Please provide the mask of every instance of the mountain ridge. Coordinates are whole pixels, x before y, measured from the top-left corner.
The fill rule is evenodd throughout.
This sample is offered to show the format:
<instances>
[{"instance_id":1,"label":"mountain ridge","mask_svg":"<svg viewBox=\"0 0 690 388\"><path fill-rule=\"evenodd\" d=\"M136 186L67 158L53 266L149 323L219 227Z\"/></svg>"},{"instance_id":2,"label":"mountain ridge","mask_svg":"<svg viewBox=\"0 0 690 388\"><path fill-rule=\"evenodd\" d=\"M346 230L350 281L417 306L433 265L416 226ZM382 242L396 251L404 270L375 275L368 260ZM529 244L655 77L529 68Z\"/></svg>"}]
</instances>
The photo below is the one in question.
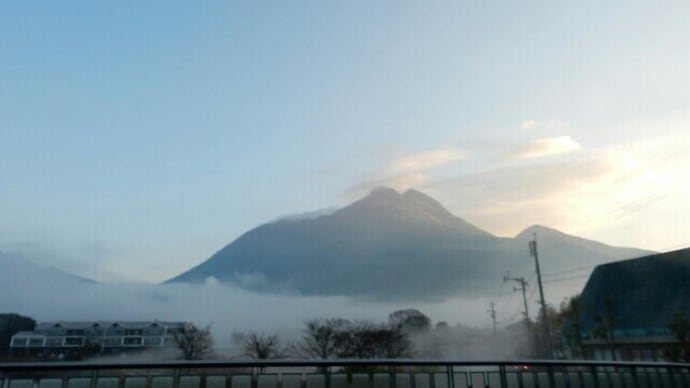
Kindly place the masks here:
<instances>
[{"instance_id":1,"label":"mountain ridge","mask_svg":"<svg viewBox=\"0 0 690 388\"><path fill-rule=\"evenodd\" d=\"M261 225L245 233L196 266L165 282L201 283L212 277L222 282L230 282L255 291L278 292L288 289L306 295L339 295L378 299L431 299L446 298L453 295L477 293L484 289L486 282L501 278L507 270L515 274L530 270L532 263L524 242L530 227L513 238L497 237L452 214L433 198L417 190L408 190L401 194L391 188L377 188L366 196L332 213L311 219L297 220L284 219ZM618 248L573 236L548 228L549 233L538 237L546 258L542 264L544 271L554 271L577 262L594 265L648 252L633 248Z\"/></svg>"}]
</instances>

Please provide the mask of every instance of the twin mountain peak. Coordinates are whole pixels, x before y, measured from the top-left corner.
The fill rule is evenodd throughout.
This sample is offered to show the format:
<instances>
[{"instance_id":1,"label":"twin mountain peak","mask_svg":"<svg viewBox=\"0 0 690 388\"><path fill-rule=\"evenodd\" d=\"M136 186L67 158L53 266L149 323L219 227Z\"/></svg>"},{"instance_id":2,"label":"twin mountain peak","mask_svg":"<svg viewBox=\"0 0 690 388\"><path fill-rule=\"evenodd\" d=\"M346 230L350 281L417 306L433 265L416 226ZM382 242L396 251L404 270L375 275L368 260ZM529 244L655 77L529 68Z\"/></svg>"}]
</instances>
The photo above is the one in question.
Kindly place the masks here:
<instances>
[{"instance_id":1,"label":"twin mountain peak","mask_svg":"<svg viewBox=\"0 0 690 388\"><path fill-rule=\"evenodd\" d=\"M374 190L365 197L332 213L308 219L282 219L250 230L197 266L168 281L199 283L211 278L254 290L272 292L289 291L307 295L337 295L388 300L416 300L443 299L451 296L475 294L486 289L487 282L494 283L507 272L514 274L531 273L533 264L526 246L534 232L538 233L543 271L556 271L566 268L641 256L649 252L631 248L617 248L562 233L557 230L534 225L512 238L497 237L453 215L436 200L421 192L411 189L402 193L383 187Z\"/></svg>"}]
</instances>

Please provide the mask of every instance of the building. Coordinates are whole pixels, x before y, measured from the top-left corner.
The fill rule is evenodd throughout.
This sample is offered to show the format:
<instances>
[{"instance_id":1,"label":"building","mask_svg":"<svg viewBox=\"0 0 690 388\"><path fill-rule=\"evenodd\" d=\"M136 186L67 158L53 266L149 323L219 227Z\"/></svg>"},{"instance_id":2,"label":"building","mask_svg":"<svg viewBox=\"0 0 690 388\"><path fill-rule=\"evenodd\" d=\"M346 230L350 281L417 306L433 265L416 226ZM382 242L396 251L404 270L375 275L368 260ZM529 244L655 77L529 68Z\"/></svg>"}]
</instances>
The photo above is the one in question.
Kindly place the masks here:
<instances>
[{"instance_id":1,"label":"building","mask_svg":"<svg viewBox=\"0 0 690 388\"><path fill-rule=\"evenodd\" d=\"M690 353L687 343L681 344L672 328L672 322L687 320L690 335L690 248L679 250L601 265L594 270L581 294L577 326L580 328L581 354L586 358L598 360L639 361L658 361L669 359L669 351L675 350L684 353ZM678 350L683 346L688 350Z\"/></svg>"},{"instance_id":2,"label":"building","mask_svg":"<svg viewBox=\"0 0 690 388\"><path fill-rule=\"evenodd\" d=\"M93 354L110 354L137 351L148 349L176 348L175 333L183 329L185 322L167 322L158 320L138 322L116 321L70 322L64 321L39 323L32 332L24 331L16 334L11 338L10 349L13 355L29 355L53 358L72 358L78 355Z\"/></svg>"}]
</instances>

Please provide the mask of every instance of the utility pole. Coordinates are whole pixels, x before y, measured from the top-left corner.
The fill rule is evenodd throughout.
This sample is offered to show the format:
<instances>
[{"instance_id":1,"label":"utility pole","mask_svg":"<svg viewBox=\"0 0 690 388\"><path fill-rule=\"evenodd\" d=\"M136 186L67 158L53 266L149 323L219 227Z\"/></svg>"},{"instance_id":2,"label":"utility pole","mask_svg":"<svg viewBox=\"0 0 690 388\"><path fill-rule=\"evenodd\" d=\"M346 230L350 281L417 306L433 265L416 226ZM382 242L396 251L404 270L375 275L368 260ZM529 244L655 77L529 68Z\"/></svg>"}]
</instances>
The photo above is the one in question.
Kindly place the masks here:
<instances>
[{"instance_id":1,"label":"utility pole","mask_svg":"<svg viewBox=\"0 0 690 388\"><path fill-rule=\"evenodd\" d=\"M537 243L536 232L533 233L534 239L535 240L529 241L529 247L530 255L535 258L535 263L539 289L542 314L542 319L544 330L547 353L549 358L553 358L553 353L552 353L550 337L550 330L547 318L547 313L545 300L544 295L540 269L538 256Z\"/></svg>"},{"instance_id":2,"label":"utility pole","mask_svg":"<svg viewBox=\"0 0 690 388\"><path fill-rule=\"evenodd\" d=\"M512 277L508 274L504 276L504 282L511 281L517 282L521 287L514 287L513 290L514 292L518 291L522 292L524 307L523 315L528 325L529 325L529 320L528 305L526 293L528 282L524 280L524 277L516 278Z\"/></svg>"},{"instance_id":3,"label":"utility pole","mask_svg":"<svg viewBox=\"0 0 690 388\"><path fill-rule=\"evenodd\" d=\"M492 319L493 325L494 338L496 339L497 334L496 319L495 303L492 301L488 310L487 311Z\"/></svg>"}]
</instances>

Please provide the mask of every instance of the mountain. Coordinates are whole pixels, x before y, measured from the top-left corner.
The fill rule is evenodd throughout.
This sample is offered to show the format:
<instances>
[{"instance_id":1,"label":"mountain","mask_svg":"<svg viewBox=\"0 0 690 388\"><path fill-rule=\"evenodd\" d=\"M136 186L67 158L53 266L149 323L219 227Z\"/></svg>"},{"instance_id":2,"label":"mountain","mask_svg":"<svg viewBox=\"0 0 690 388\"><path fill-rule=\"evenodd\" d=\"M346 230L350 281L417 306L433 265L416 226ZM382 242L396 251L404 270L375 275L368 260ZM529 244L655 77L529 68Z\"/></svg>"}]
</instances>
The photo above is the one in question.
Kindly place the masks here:
<instances>
[{"instance_id":1,"label":"mountain","mask_svg":"<svg viewBox=\"0 0 690 388\"><path fill-rule=\"evenodd\" d=\"M20 255L2 252L0 252L0 294L12 299L17 292L30 292L38 289L43 285L49 285L57 289L72 289L82 284L96 284L93 280L88 279L67 273L54 268L46 267L36 264Z\"/></svg>"},{"instance_id":2,"label":"mountain","mask_svg":"<svg viewBox=\"0 0 690 388\"><path fill-rule=\"evenodd\" d=\"M409 190L401 194L389 188L378 188L364 198L330 214L311 219L284 219L262 225L246 233L197 266L167 281L199 283L211 277L223 282L232 282L253 290L274 292L287 290L309 295L340 295L389 300L416 300L441 299L453 295L486 292L488 282L494 283L509 271L513 274L530 271L533 265L527 249L527 239L535 230L545 250L555 249L544 259L543 269L564 268L582 265L583 255L594 264L646 254L640 250L610 247L541 227L532 227L512 239L497 237L452 214L434 199L416 190Z\"/></svg>"},{"instance_id":3,"label":"mountain","mask_svg":"<svg viewBox=\"0 0 690 388\"><path fill-rule=\"evenodd\" d=\"M532 225L514 237L514 241L518 243L519 252L528 252L528 241L533 240L535 235L537 236L539 257L543 273L551 273L557 271L588 267L592 269L599 264L612 261L639 257L651 254L651 251L634 248L615 247L598 242L571 235L566 234L555 229L539 225Z\"/></svg>"}]
</instances>

